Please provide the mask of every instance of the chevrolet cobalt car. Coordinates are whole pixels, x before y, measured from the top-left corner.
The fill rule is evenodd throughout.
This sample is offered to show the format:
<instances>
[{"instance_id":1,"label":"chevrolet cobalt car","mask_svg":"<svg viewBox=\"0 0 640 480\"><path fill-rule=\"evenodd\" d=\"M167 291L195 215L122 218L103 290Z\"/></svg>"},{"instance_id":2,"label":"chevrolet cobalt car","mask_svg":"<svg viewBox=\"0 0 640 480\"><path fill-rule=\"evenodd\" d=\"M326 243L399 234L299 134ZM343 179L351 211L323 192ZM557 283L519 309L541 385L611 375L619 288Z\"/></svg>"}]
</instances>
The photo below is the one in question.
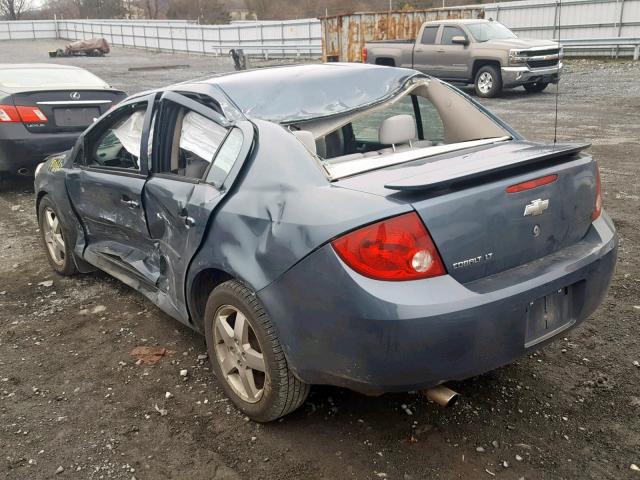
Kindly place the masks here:
<instances>
[{"instance_id":1,"label":"chevrolet cobalt car","mask_svg":"<svg viewBox=\"0 0 640 480\"><path fill-rule=\"evenodd\" d=\"M77 67L47 64L0 64L0 180L11 175L33 175L34 168L50 154L64 151L72 147L83 130L110 108L126 97L124 92L114 89L92 73Z\"/></svg>"},{"instance_id":2,"label":"chevrolet cobalt car","mask_svg":"<svg viewBox=\"0 0 640 480\"><path fill-rule=\"evenodd\" d=\"M370 394L431 388L500 367L535 349L586 319L602 303L616 262L617 240L613 223L603 209L597 164L584 145L532 143L458 90L414 70L355 64L327 64L275 68L235 73L175 85L130 97L86 130L72 150L41 163L35 178L38 217L44 246L53 269L64 276L101 269L133 287L174 318L203 333L216 377L235 406L255 421L270 421L293 411L304 402L311 384L331 384Z\"/></svg>"}]
</instances>

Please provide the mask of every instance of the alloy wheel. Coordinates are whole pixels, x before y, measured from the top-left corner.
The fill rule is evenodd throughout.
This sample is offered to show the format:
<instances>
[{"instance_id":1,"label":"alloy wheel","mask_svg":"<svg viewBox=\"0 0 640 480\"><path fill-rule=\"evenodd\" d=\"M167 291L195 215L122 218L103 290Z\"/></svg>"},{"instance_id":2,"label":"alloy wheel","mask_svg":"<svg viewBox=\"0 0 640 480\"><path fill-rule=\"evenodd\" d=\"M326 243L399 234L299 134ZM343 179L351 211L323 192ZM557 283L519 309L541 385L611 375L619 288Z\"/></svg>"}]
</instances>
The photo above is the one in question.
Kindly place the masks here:
<instances>
[{"instance_id":1,"label":"alloy wheel","mask_svg":"<svg viewBox=\"0 0 640 480\"><path fill-rule=\"evenodd\" d=\"M65 244L60 221L55 211L48 207L44 208L44 217L42 227L46 245L51 258L57 266L63 266L65 261Z\"/></svg>"},{"instance_id":2,"label":"alloy wheel","mask_svg":"<svg viewBox=\"0 0 640 480\"><path fill-rule=\"evenodd\" d=\"M266 376L266 366L261 347L253 329L248 319L240 310L230 305L223 305L217 311L213 320L216 358L225 380L235 393L244 401L250 403L257 403L263 395Z\"/></svg>"},{"instance_id":3,"label":"alloy wheel","mask_svg":"<svg viewBox=\"0 0 640 480\"><path fill-rule=\"evenodd\" d=\"M489 93L493 86L493 79L492 75L488 72L482 72L478 80L478 89L484 94Z\"/></svg>"}]
</instances>

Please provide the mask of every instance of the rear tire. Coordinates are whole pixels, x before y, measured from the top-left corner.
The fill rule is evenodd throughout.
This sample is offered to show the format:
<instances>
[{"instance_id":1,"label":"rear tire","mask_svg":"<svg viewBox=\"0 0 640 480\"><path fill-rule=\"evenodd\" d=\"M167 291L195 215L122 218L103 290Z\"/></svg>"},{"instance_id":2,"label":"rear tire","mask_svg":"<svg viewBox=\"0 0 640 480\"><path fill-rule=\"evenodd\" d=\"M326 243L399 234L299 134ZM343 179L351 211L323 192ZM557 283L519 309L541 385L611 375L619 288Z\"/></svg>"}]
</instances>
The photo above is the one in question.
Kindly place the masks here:
<instances>
[{"instance_id":1,"label":"rear tire","mask_svg":"<svg viewBox=\"0 0 640 480\"><path fill-rule=\"evenodd\" d=\"M523 85L526 91L530 93L537 93L541 92L546 89L547 85L548 87L548 82L535 82L537 83L533 83L525 84Z\"/></svg>"},{"instance_id":2,"label":"rear tire","mask_svg":"<svg viewBox=\"0 0 640 480\"><path fill-rule=\"evenodd\" d=\"M492 65L485 65L478 70L474 81L474 85L476 93L479 97L486 98L492 98L500 94L502 90L502 80L500 70Z\"/></svg>"},{"instance_id":3,"label":"rear tire","mask_svg":"<svg viewBox=\"0 0 640 480\"><path fill-rule=\"evenodd\" d=\"M309 394L310 386L297 379L289 369L283 350L272 322L253 292L237 280L230 280L216 287L209 296L205 311L205 334L208 353L214 372L226 394L230 398L237 408L253 420L259 422L267 422L275 420L295 410L303 404Z\"/></svg>"},{"instance_id":4,"label":"rear tire","mask_svg":"<svg viewBox=\"0 0 640 480\"><path fill-rule=\"evenodd\" d=\"M40 233L48 260L53 269L61 275L67 276L71 276L79 273L75 261L75 255L69 241L65 241L65 232L70 231L64 224L63 219L59 215L56 207L49 197L45 195L40 201L38 209L38 214Z\"/></svg>"}]
</instances>

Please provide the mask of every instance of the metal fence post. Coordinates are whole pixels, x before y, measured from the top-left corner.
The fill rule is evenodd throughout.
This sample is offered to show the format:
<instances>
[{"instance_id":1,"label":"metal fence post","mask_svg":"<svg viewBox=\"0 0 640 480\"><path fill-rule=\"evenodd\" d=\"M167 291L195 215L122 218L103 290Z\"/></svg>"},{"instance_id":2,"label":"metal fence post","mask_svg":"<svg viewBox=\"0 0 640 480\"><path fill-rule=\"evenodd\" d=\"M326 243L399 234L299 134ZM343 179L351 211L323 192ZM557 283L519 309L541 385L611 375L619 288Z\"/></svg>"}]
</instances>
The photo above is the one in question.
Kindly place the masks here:
<instances>
[{"instance_id":1,"label":"metal fence post","mask_svg":"<svg viewBox=\"0 0 640 480\"><path fill-rule=\"evenodd\" d=\"M621 36L622 27L624 18L624 10L625 0L620 0L620 9L618 25L617 37L620 38ZM619 50L619 46L616 46L615 57L616 58L618 58Z\"/></svg>"}]
</instances>

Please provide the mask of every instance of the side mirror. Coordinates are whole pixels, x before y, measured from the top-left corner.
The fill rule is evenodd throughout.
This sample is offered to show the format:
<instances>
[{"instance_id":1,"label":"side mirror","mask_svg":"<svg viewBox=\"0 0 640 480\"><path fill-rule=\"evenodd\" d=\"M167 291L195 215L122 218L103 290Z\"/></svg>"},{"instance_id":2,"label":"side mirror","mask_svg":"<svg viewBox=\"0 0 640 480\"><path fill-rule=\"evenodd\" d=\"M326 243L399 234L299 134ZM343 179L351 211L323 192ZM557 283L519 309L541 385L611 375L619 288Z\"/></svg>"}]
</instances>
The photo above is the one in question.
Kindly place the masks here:
<instances>
[{"instance_id":1,"label":"side mirror","mask_svg":"<svg viewBox=\"0 0 640 480\"><path fill-rule=\"evenodd\" d=\"M454 36L451 38L451 42L452 44L461 45L468 45L469 43L468 39L464 36Z\"/></svg>"}]
</instances>

